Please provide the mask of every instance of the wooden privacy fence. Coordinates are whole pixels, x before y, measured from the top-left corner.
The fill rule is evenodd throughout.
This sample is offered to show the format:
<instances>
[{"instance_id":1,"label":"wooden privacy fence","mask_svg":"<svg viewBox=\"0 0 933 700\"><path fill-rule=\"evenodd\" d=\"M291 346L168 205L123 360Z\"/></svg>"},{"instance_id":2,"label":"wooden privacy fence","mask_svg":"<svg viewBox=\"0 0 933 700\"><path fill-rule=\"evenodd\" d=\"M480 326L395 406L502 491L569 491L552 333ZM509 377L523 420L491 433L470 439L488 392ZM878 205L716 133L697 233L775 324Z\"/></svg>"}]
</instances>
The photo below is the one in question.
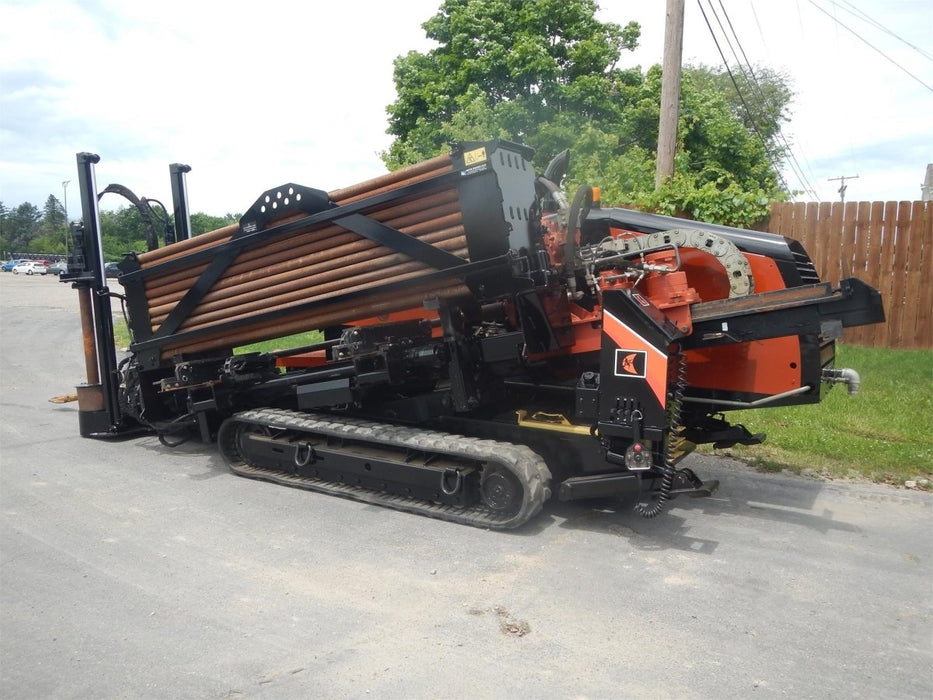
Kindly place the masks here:
<instances>
[{"instance_id":1,"label":"wooden privacy fence","mask_svg":"<svg viewBox=\"0 0 933 700\"><path fill-rule=\"evenodd\" d=\"M870 202L774 203L766 230L798 240L811 256L821 279L835 283L846 277L856 277L872 285L882 293L887 322L883 324L845 329L844 341L855 344L876 347L907 348L933 348L933 280L931 260L933 241L933 202L897 202Z\"/></svg>"}]
</instances>

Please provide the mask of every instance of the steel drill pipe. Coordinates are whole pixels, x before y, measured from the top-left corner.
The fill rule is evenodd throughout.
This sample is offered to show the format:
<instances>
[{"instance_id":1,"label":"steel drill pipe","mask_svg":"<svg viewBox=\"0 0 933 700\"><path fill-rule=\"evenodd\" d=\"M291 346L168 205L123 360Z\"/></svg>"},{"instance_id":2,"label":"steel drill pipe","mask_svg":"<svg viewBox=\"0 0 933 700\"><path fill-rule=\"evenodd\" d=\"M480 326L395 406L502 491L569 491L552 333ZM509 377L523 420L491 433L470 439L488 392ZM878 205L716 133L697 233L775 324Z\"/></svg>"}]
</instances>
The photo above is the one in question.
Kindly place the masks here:
<instances>
[{"instance_id":1,"label":"steel drill pipe","mask_svg":"<svg viewBox=\"0 0 933 700\"><path fill-rule=\"evenodd\" d=\"M337 224L330 224L320 228L309 229L300 233L245 249L239 253L231 265L223 274L221 280L249 270L259 268L309 253L323 240L330 240L333 245L339 245L346 242L359 239L358 234L351 234ZM447 225L449 216L459 211L454 192L444 197L430 199L435 205L423 210L409 211L411 204L392 209L400 215L387 218L382 216L374 217L387 225L407 233L416 235L420 229L408 228L434 220L439 221L439 226ZM144 282L147 298L151 304L157 299L157 303L164 303L164 297L175 292L186 291L208 266L208 262L194 264L162 275L152 271Z\"/></svg>"},{"instance_id":2,"label":"steel drill pipe","mask_svg":"<svg viewBox=\"0 0 933 700\"><path fill-rule=\"evenodd\" d=\"M138 254L137 259L142 267L147 267L186 255L190 254L198 250L220 244L230 239L239 229L239 224L230 224L230 225L208 232L203 233L191 238L176 242L158 249Z\"/></svg>"},{"instance_id":3,"label":"steel drill pipe","mask_svg":"<svg viewBox=\"0 0 933 700\"><path fill-rule=\"evenodd\" d=\"M340 224L321 222L276 236L241 251L177 331L208 330L207 337L166 347L163 354L221 348L322 326L420 306L425 298L448 298L468 293L460 281L447 279L419 285L419 279L435 271L430 267L344 229ZM436 193L410 197L360 209L361 214L467 260L468 254L457 192L454 188ZM202 255L230 240L240 229L230 226L139 256L147 302L154 327L158 326L194 285L210 263L204 262L160 273L157 266L198 253ZM327 194L336 205L348 204L452 172L451 156L443 156ZM378 290L388 282L411 282L411 290L387 300ZM306 217L301 212L271 221L267 226L274 227ZM214 325L223 326L244 322L243 329L210 331ZM312 311L300 311L310 301L321 301L322 308ZM340 296L363 293L362 298L340 302ZM269 312L281 317L269 323ZM288 312L294 306L295 317Z\"/></svg>"},{"instance_id":4,"label":"steel drill pipe","mask_svg":"<svg viewBox=\"0 0 933 700\"><path fill-rule=\"evenodd\" d=\"M451 170L451 158L448 154L376 178L328 193L328 199L339 205L343 205L396 188L426 180ZM231 238L239 229L239 224L233 224L156 250L138 255L139 264L144 268L189 254L198 250L225 242Z\"/></svg>"},{"instance_id":5,"label":"steel drill pipe","mask_svg":"<svg viewBox=\"0 0 933 700\"><path fill-rule=\"evenodd\" d=\"M180 243L188 243L192 241L197 241L199 245L192 245L184 250L171 250L176 246L181 244L173 244L149 253L138 255L137 259L143 269L151 269L159 265L217 248L230 241L239 230L239 224L234 224L215 231L199 235L195 238L185 240ZM164 256L154 261L143 262L142 256L165 250ZM277 223L284 224L302 218L302 214L294 213L281 218ZM223 234L223 236L215 237L216 234Z\"/></svg>"},{"instance_id":6,"label":"steel drill pipe","mask_svg":"<svg viewBox=\"0 0 933 700\"><path fill-rule=\"evenodd\" d=\"M350 288L355 280L348 279L350 275L357 275L375 271L383 281L395 281L396 274L404 270L412 269L408 265L411 261L394 254L375 260L363 260L354 264L342 265L326 270L324 274L282 281L275 285L275 289L267 290L260 279L253 286L237 289L236 295L198 305L189 316L189 322L193 322L205 313L220 310L226 310L246 304L255 305L259 308L280 302L280 296L288 294L295 298L312 295L324 285L329 289L339 290L341 286ZM465 245L463 238L442 242L443 247L465 254L465 247L456 248ZM167 318L173 307L163 307L163 311L152 317L153 330ZM432 270L422 264L418 264L420 269Z\"/></svg>"},{"instance_id":7,"label":"steel drill pipe","mask_svg":"<svg viewBox=\"0 0 933 700\"><path fill-rule=\"evenodd\" d=\"M400 180L395 183L367 191L350 198L338 200L330 199L340 206L350 205L375 196L401 189L408 186L413 185L427 181L450 172L449 168L443 169Z\"/></svg>"},{"instance_id":8,"label":"steel drill pipe","mask_svg":"<svg viewBox=\"0 0 933 700\"><path fill-rule=\"evenodd\" d=\"M301 244L295 246L293 240L275 242L261 248L250 249L240 254L213 287L221 288L230 284L229 280L240 274L260 270L265 270L275 264L284 263L321 250L364 240L357 234L349 232L334 224L323 229L307 232ZM391 219L386 223L407 234L417 236L436 227L448 226L459 222L460 216L454 203L447 203L427 210L410 213L405 216ZM157 277L150 279L147 288L147 298L151 307L180 299L206 267L205 263L170 275L165 279Z\"/></svg>"},{"instance_id":9,"label":"steel drill pipe","mask_svg":"<svg viewBox=\"0 0 933 700\"><path fill-rule=\"evenodd\" d=\"M321 284L337 281L346 283L353 282L350 276L378 268L383 279L393 280L395 267L412 262L406 255L389 251L375 257L370 250L347 255L328 256L329 258L289 272L248 281L236 286L210 292L190 314L191 319L203 313L263 299L263 303L277 300L279 295L300 290L310 290ZM466 242L462 227L455 227L421 239L440 248L466 255ZM150 309L153 326L160 324L169 314L175 305L168 304Z\"/></svg>"},{"instance_id":10,"label":"steel drill pipe","mask_svg":"<svg viewBox=\"0 0 933 700\"><path fill-rule=\"evenodd\" d=\"M328 195L331 200L341 204L349 203L365 196L369 196L374 192L399 187L400 183L409 181L419 178L423 180L452 170L452 158L448 153L377 177L357 184L331 191Z\"/></svg>"},{"instance_id":11,"label":"steel drill pipe","mask_svg":"<svg viewBox=\"0 0 933 700\"><path fill-rule=\"evenodd\" d=\"M385 270L378 269L366 272L352 273L354 283L349 285L342 279L280 294L270 298L258 299L252 297L250 301L220 308L214 311L190 316L180 327L179 332L202 329L216 324L237 321L265 313L279 311L311 302L321 302L350 293L355 293L384 286L385 282ZM400 282L412 280L430 274L433 270L420 263L411 262L393 269L392 282ZM454 254L465 251L453 250Z\"/></svg>"},{"instance_id":12,"label":"steel drill pipe","mask_svg":"<svg viewBox=\"0 0 933 700\"><path fill-rule=\"evenodd\" d=\"M331 326L347 324L370 315L380 316L415 308L421 308L425 299L437 299L442 301L466 297L470 294L469 289L458 281L446 286L429 285L415 288L410 292L403 295L388 295L376 293L363 299L334 305L326 310L310 311L287 320L276 319L261 322L238 329L222 330L203 338L187 341L183 340L165 347L161 353L163 358L169 358L174 354L199 352L221 348L232 348L268 339L280 338L285 336Z\"/></svg>"},{"instance_id":13,"label":"steel drill pipe","mask_svg":"<svg viewBox=\"0 0 933 700\"><path fill-rule=\"evenodd\" d=\"M204 301L222 294L224 290L257 280L265 280L282 273L291 272L294 277L300 274L309 274L321 268L308 266L326 262L339 257L365 251L371 257L389 254L391 250L353 234L347 234L303 246L294 257L285 256L276 262L271 260L266 264L248 264L224 274L205 296ZM149 297L150 314L161 313L166 305L172 305L182 298L194 281L185 286L175 283L163 293ZM427 243L443 240L452 226L440 229L429 228L428 223L418 227L418 235L414 237ZM449 216L430 224L459 224L459 216Z\"/></svg>"},{"instance_id":14,"label":"steel drill pipe","mask_svg":"<svg viewBox=\"0 0 933 700\"><path fill-rule=\"evenodd\" d=\"M365 252L332 259L312 265L307 268L258 279L211 293L192 310L189 317L193 318L207 312L252 302L260 299L267 303L276 302L280 295L302 290L311 290L324 283L352 284L351 275L379 269L384 280L393 280L397 268L412 261L402 254L394 253L374 257ZM466 252L466 240L455 230L438 235L434 244L445 250ZM168 304L153 308L150 315L153 326L159 326L171 312L176 304Z\"/></svg>"},{"instance_id":15,"label":"steel drill pipe","mask_svg":"<svg viewBox=\"0 0 933 700\"><path fill-rule=\"evenodd\" d=\"M186 323L197 323L207 314L213 312L230 312L234 309L248 309L260 311L269 306L287 301L295 301L316 296L324 292L350 291L362 280L396 281L396 276L415 270L430 272L434 271L424 264L409 260L396 254L373 260L352 260L326 271L322 274L279 282L269 289L261 286L240 290L239 294L200 305L193 311ZM466 254L465 241L460 237L441 242L438 246L458 256Z\"/></svg>"},{"instance_id":16,"label":"steel drill pipe","mask_svg":"<svg viewBox=\"0 0 933 700\"><path fill-rule=\"evenodd\" d=\"M459 210L456 191L449 190L424 198L419 208L418 202L407 202L388 208L371 212L372 218L394 228L399 228L442 217ZM333 234L345 233L346 229L336 224L321 224L320 228L312 227L263 244L259 243L242 251L233 262L231 268L258 259L265 263L267 255L289 251L291 255L300 254L299 249L302 244L313 242ZM206 263L198 263L160 275L156 270L151 270L145 283L148 297L164 285L179 283L174 289L183 289L194 284L194 279L207 267Z\"/></svg>"}]
</instances>

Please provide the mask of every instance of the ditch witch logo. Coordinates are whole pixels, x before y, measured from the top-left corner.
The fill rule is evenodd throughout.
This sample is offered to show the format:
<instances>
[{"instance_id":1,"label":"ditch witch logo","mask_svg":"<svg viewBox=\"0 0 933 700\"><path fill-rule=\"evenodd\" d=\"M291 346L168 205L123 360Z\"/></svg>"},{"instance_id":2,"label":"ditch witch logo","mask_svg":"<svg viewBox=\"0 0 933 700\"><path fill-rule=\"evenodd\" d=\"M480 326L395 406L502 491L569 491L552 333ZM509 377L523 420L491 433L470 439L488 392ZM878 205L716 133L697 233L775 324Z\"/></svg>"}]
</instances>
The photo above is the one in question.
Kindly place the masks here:
<instances>
[{"instance_id":1,"label":"ditch witch logo","mask_svg":"<svg viewBox=\"0 0 933 700\"><path fill-rule=\"evenodd\" d=\"M647 355L646 351L636 350L616 349L615 354L615 375L622 377L646 378Z\"/></svg>"}]
</instances>

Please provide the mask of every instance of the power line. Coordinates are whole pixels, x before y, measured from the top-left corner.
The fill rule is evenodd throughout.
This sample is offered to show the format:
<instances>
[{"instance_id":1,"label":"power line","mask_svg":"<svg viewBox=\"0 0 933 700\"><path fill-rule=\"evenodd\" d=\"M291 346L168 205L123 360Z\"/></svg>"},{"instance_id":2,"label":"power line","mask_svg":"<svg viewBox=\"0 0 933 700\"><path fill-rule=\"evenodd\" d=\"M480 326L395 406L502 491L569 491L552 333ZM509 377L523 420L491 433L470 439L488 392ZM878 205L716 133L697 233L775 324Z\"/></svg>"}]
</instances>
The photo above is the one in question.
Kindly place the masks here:
<instances>
[{"instance_id":1,"label":"power line","mask_svg":"<svg viewBox=\"0 0 933 700\"><path fill-rule=\"evenodd\" d=\"M933 92L933 86L927 84L920 78L901 65L881 50L869 42L847 25L821 7L813 0L808 0L808 2L821 12L829 17L840 26L847 30L857 38L916 81L928 90Z\"/></svg>"},{"instance_id":2,"label":"power line","mask_svg":"<svg viewBox=\"0 0 933 700\"><path fill-rule=\"evenodd\" d=\"M713 30L702 4L702 0L697 0L702 15L722 60L725 68L732 82L738 96L750 119L753 132L761 142L767 157L783 188L788 192L790 189L775 163L764 139L756 127L751 116L751 112L739 87L734 75L731 70L718 40Z\"/></svg>"},{"instance_id":3,"label":"power line","mask_svg":"<svg viewBox=\"0 0 933 700\"><path fill-rule=\"evenodd\" d=\"M784 135L781 127L776 118L775 123L777 130L774 136L783 146L783 152L791 169L797 177L800 183L819 201L819 198L814 188L803 172L794 152ZM719 0L719 4L731 32L740 51L752 83L757 91L761 104L772 108L776 106L770 102L765 94L743 47L739 39L729 16L721 0ZM733 49L733 55L744 73L741 63ZM717 21L725 34L723 27L717 16ZM710 4L711 10L715 11Z\"/></svg>"},{"instance_id":4,"label":"power line","mask_svg":"<svg viewBox=\"0 0 933 700\"><path fill-rule=\"evenodd\" d=\"M782 174L781 169L775 161L768 144L756 122L755 116L746 99L731 68L705 10L701 0L698 0L698 5L719 53L726 71L730 78L742 105L748 117L751 130L761 142L767 157L782 187L790 193L791 189ZM750 78L746 75L742 64L717 13L710 0L708 0L710 9L715 18L735 60L736 67L742 71L743 78L756 86L763 102L768 103L749 63ZM803 186L809 190L812 196L817 196L813 187L802 172L789 145L785 139L783 151L788 158L788 163L796 176ZM725 11L720 2L724 14L740 50L745 55L737 36ZM778 124L777 137L783 138ZM746 56L745 63L749 64Z\"/></svg>"},{"instance_id":5,"label":"power line","mask_svg":"<svg viewBox=\"0 0 933 700\"><path fill-rule=\"evenodd\" d=\"M723 26L710 2L710 8L715 16L735 59L738 66L742 71L744 78L754 86L761 104L767 108L773 106L765 95L760 83L739 39L729 16L721 0L719 0L720 8L742 56L741 60L733 47ZM812 196L817 197L815 190L804 175L793 151L784 137L776 117L775 124L777 131L772 137L783 145L781 150L788 164L802 185L809 190ZM750 119L754 119L750 113Z\"/></svg>"},{"instance_id":6,"label":"power line","mask_svg":"<svg viewBox=\"0 0 933 700\"><path fill-rule=\"evenodd\" d=\"M767 56L769 63L773 63L767 40L764 34L760 20L754 2L750 2L749 7L753 16L760 40L766 56ZM805 153L801 152L801 158L803 159L805 168L801 169L806 171L811 179L816 179L815 174ZM811 188L811 195L819 202L819 197L816 191ZM782 126L781 133L783 139L784 137L785 129ZM798 19L799 17L799 7L798 5Z\"/></svg>"},{"instance_id":7,"label":"power line","mask_svg":"<svg viewBox=\"0 0 933 700\"><path fill-rule=\"evenodd\" d=\"M754 3L750 3L750 9L760 36L767 55L768 55L769 61L771 60L770 53L768 49L767 45L764 39L764 36L760 21L756 12Z\"/></svg>"},{"instance_id":8,"label":"power line","mask_svg":"<svg viewBox=\"0 0 933 700\"><path fill-rule=\"evenodd\" d=\"M932 54L908 41L869 16L863 11L859 9L846 0L841 0L842 4L847 5L852 9L841 8L856 17L868 23L914 50L928 60L933 61L933 54ZM835 6L835 0L833 0Z\"/></svg>"}]
</instances>

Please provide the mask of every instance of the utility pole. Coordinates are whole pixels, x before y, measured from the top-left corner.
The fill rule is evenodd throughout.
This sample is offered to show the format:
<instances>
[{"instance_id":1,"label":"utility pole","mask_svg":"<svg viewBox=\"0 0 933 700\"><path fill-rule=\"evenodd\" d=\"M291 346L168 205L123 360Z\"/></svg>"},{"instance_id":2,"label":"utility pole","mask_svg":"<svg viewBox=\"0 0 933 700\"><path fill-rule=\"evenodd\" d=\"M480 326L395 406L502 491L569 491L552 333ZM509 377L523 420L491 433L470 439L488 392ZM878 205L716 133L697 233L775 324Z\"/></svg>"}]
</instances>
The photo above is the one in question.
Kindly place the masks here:
<instances>
[{"instance_id":1,"label":"utility pole","mask_svg":"<svg viewBox=\"0 0 933 700\"><path fill-rule=\"evenodd\" d=\"M679 110L685 0L667 0L664 51L662 66L661 100L656 172L656 189L674 175L674 159L676 151Z\"/></svg>"},{"instance_id":2,"label":"utility pole","mask_svg":"<svg viewBox=\"0 0 933 700\"><path fill-rule=\"evenodd\" d=\"M834 178L829 178L828 181L840 181L841 183L838 192L840 195L840 199L841 203L845 203L845 193L847 189L846 180L857 179L859 178L859 174L854 176L842 176Z\"/></svg>"}]
</instances>

